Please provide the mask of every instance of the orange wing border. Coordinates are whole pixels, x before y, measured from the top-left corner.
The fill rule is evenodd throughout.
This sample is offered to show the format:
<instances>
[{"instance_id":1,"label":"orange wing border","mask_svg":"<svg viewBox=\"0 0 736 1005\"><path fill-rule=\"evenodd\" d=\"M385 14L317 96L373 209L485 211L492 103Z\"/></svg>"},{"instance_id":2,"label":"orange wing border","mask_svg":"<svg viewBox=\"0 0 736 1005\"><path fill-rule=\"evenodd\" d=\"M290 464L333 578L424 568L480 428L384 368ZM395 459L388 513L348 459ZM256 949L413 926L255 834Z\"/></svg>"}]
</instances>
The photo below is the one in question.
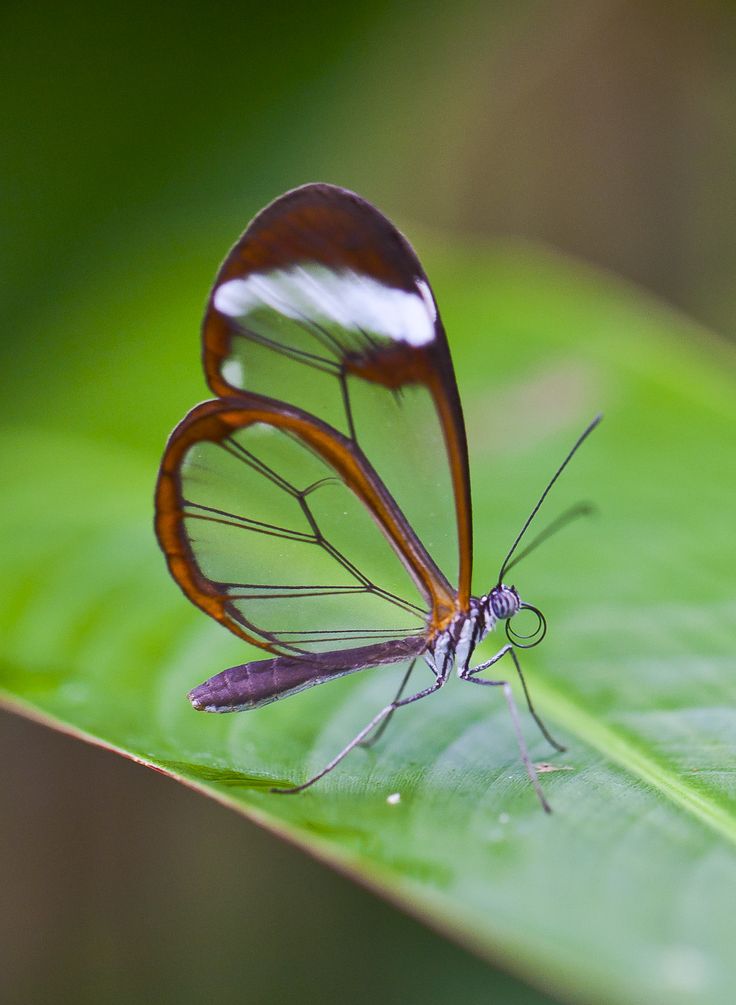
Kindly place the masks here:
<instances>
[{"instance_id":1,"label":"orange wing border","mask_svg":"<svg viewBox=\"0 0 736 1005\"><path fill-rule=\"evenodd\" d=\"M155 496L155 531L172 576L189 599L242 640L273 653L280 652L273 644L247 631L228 611L229 600L199 571L184 525L186 501L183 496L179 471L187 452L194 444L205 441L220 443L233 433L255 423L264 423L292 434L325 461L364 504L426 600L429 611L428 641L447 626L460 608L460 599L426 550L376 472L358 446L338 431L305 412L259 396L245 394L201 403L187 415L171 434L161 463Z\"/></svg>"}]
</instances>

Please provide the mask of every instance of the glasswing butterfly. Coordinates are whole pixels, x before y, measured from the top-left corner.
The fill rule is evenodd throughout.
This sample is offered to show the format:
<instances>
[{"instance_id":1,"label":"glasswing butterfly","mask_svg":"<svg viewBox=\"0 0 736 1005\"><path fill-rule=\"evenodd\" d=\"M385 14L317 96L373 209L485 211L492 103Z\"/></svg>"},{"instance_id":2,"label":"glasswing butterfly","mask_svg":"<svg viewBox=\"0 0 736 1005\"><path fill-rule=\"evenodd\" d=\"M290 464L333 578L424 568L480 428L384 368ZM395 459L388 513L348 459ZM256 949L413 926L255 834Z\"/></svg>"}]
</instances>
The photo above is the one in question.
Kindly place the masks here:
<instances>
[{"instance_id":1,"label":"glasswing butterfly","mask_svg":"<svg viewBox=\"0 0 736 1005\"><path fill-rule=\"evenodd\" d=\"M446 337L429 282L410 244L370 203L336 185L310 184L284 194L259 213L226 258L210 294L203 326L203 364L214 399L196 406L173 431L163 457L156 492L156 532L172 575L188 598L241 639L264 650L267 658L227 669L190 691L193 708L216 713L252 709L354 671L390 664L405 665L400 691L321 772L283 793L300 792L332 770L355 746L375 741L396 709L439 691L454 668L462 681L503 688L524 764L544 810L549 810L522 735L509 682L478 676L508 654L520 678L528 708L547 740L562 751L534 711L515 650L537 644L547 631L543 615L503 582L518 544L557 477L601 417L589 425L555 473L505 558L496 583L484 596L471 596L472 526L468 453L461 405ZM509 640L492 659L471 667L474 648L502 620ZM515 633L510 620L525 608L537 617L536 631L526 637ZM419 664L430 670L430 683L406 695L410 675Z\"/></svg>"}]
</instances>

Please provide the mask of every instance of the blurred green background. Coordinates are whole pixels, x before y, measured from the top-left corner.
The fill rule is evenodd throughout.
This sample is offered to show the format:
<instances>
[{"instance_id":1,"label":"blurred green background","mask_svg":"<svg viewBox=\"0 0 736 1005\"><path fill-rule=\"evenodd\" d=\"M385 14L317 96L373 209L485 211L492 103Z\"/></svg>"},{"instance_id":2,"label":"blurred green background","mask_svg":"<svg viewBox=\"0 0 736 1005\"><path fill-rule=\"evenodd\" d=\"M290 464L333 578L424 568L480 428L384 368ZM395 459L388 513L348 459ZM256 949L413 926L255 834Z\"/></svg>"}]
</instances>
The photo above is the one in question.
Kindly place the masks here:
<instances>
[{"instance_id":1,"label":"blurred green background","mask_svg":"<svg viewBox=\"0 0 736 1005\"><path fill-rule=\"evenodd\" d=\"M217 264L255 210L287 188L316 179L357 189L415 236L431 232L528 238L596 263L648 288L727 337L733 336L736 208L732 193L736 144L736 20L730 3L523 2L355 3L348 5L156 4L4 4L0 17L2 141L2 401L5 421L78 430L147 452L154 464L168 430L204 392L195 350L202 306ZM246 1001L542 1003L548 999L482 963L225 810L134 765L3 713L0 722L0 854L3 896L0 939L4 1002ZM121 360L138 381L122 389L116 381ZM156 404L157 388L166 383L165 406Z\"/></svg>"}]
</instances>

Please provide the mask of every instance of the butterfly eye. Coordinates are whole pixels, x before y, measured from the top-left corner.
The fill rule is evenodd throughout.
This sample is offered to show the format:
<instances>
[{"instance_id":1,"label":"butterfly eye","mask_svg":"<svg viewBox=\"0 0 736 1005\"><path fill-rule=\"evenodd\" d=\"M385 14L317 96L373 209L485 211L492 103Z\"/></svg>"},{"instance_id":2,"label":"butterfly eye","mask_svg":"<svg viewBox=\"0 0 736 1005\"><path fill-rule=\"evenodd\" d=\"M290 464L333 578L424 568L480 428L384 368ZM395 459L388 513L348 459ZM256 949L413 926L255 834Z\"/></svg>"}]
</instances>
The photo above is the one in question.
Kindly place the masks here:
<instances>
[{"instance_id":1,"label":"butterfly eye","mask_svg":"<svg viewBox=\"0 0 736 1005\"><path fill-rule=\"evenodd\" d=\"M521 603L517 592L514 587L507 587L502 584L494 589L490 595L490 605L493 613L497 619L508 619L514 616L520 608Z\"/></svg>"}]
</instances>

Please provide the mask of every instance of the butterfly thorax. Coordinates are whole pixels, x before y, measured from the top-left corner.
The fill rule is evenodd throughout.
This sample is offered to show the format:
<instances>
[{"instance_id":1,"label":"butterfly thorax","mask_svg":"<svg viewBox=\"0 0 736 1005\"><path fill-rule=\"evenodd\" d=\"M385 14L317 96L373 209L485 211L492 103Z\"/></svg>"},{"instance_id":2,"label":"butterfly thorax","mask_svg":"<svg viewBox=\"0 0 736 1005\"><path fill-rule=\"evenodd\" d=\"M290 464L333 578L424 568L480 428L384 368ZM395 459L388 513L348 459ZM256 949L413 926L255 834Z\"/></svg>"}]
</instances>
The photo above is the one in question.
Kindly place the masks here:
<instances>
[{"instance_id":1,"label":"butterfly thorax","mask_svg":"<svg viewBox=\"0 0 736 1005\"><path fill-rule=\"evenodd\" d=\"M467 667L476 647L494 628L499 620L507 620L517 613L521 606L521 601L515 588L499 584L485 596L470 598L469 610L457 614L448 627L436 637L430 650L431 656L436 672L441 676L447 676L454 662L457 673L461 674Z\"/></svg>"}]
</instances>

